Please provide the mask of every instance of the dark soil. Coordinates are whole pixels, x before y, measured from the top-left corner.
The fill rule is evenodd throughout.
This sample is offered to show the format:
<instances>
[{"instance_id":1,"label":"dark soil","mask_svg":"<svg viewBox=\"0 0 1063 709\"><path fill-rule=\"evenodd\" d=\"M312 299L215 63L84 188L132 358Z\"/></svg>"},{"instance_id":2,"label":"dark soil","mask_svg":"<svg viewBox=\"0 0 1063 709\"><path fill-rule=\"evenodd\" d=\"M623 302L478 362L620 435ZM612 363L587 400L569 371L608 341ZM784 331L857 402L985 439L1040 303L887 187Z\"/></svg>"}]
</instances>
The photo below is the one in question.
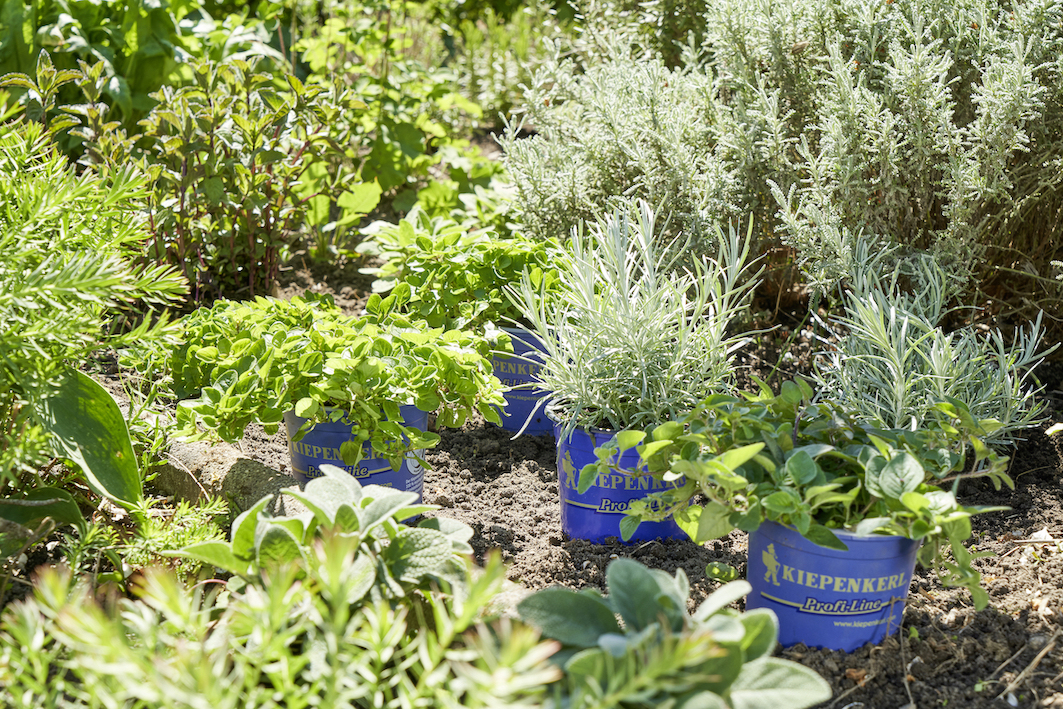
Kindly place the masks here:
<instances>
[{"instance_id":1,"label":"dark soil","mask_svg":"<svg viewBox=\"0 0 1063 709\"><path fill-rule=\"evenodd\" d=\"M937 578L917 569L900 633L880 644L849 653L794 646L777 653L815 669L833 685L834 699L823 707L886 709L941 707L1063 707L1063 542L1029 543L1032 536L1045 530L1053 540L1063 540L1063 434L1048 439L1041 427L1016 446L1009 470L1016 488L997 491L980 481L960 491L965 504L1008 505L1010 511L975 517L976 548L987 555L976 563L991 595L991 607L976 613L966 592L944 588ZM707 562L729 563L745 576L746 535L738 533L700 547L689 541L651 542L627 546L616 540L601 545L568 538L561 532L555 447L551 436L510 438L511 434L478 420L458 430L442 430L442 443L426 457L432 468L425 481L424 500L443 508L436 513L464 521L476 530L472 543L478 559L496 549L509 564L509 579L531 590L554 585L602 588L609 560L625 556L670 572L682 567L690 579L695 604L719 585L704 574ZM785 328L764 334L737 358L739 365L765 378L778 363L776 382L808 367L815 346L807 329L792 337ZM357 264L326 273L301 268L290 272L282 292L289 296L306 288L333 292L346 309L355 313L371 280L357 272ZM1051 421L1063 420L1063 364L1050 362L1040 368ZM250 436L243 450L277 468L288 468L284 437ZM799 319L782 315L779 320L796 327Z\"/></svg>"}]
</instances>

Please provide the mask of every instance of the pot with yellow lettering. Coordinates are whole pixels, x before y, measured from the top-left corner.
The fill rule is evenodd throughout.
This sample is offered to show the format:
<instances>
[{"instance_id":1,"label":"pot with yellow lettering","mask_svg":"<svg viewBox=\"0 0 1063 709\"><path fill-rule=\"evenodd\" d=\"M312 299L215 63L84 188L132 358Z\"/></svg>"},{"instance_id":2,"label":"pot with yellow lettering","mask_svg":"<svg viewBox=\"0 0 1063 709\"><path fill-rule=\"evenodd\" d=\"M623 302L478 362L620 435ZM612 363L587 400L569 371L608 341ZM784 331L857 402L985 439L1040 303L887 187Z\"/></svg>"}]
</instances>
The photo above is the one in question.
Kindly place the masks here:
<instances>
[{"instance_id":1,"label":"pot with yellow lettering","mask_svg":"<svg viewBox=\"0 0 1063 709\"><path fill-rule=\"evenodd\" d=\"M543 349L542 362L533 380L548 396L548 415L555 423L563 531L571 537L602 541L611 536L633 541L682 535L678 526L666 517L626 533L621 524L632 506L655 491L662 494L683 485L680 476L666 481L650 476L637 466L637 456L608 456L600 464L598 454L605 443L628 430L679 418L710 394L733 389L732 352L747 339L728 330L734 319L746 311L756 275L748 271L749 242L732 230L726 235L717 229L714 245L710 239L663 244L656 212L645 201L626 200L610 215L574 230L558 263L556 287L549 292L527 272L509 294ZM690 271L676 260L681 254L690 266ZM713 258L703 250L715 245Z\"/></svg>"},{"instance_id":2,"label":"pot with yellow lettering","mask_svg":"<svg viewBox=\"0 0 1063 709\"><path fill-rule=\"evenodd\" d=\"M640 524L672 518L697 544L724 536L736 528L749 533L748 578L752 588L746 608L769 607L780 618L779 642L850 651L880 641L899 627L915 562L934 570L945 585L966 587L979 610L989 602L972 561L977 554L964 544L971 538L971 516L1004 508L965 506L956 500L957 483L969 477L988 476L995 484L1012 483L1004 472L1006 461L979 439L992 422L978 420L957 400L937 406L948 425L887 431L859 423L831 403L815 403L813 390L805 381L784 382L778 395L764 384L759 395L709 397L684 418L642 431L628 431L598 449L599 468L615 455L639 451L638 462L664 482L684 480L682 485L631 503L623 531L635 534Z\"/></svg>"},{"instance_id":3,"label":"pot with yellow lettering","mask_svg":"<svg viewBox=\"0 0 1063 709\"><path fill-rule=\"evenodd\" d=\"M900 627L906 600L921 541L896 536L866 535L835 531L835 535L847 549L841 550L820 546L809 541L794 529L771 521L765 521L749 535L749 559L747 577L752 589L747 598L746 609L769 608L779 617L779 643L785 647L800 643L812 647L823 647L851 652L868 643L877 644Z\"/></svg>"},{"instance_id":4,"label":"pot with yellow lettering","mask_svg":"<svg viewBox=\"0 0 1063 709\"><path fill-rule=\"evenodd\" d=\"M500 328L509 335L513 353L492 352L491 360L493 371L507 389L505 395L506 405L500 408L503 429L533 435L553 434L554 426L547 416L543 404L548 393L534 385L541 366L544 348L537 337L526 328Z\"/></svg>"},{"instance_id":5,"label":"pot with yellow lettering","mask_svg":"<svg viewBox=\"0 0 1063 709\"><path fill-rule=\"evenodd\" d=\"M371 444L359 440L358 432L351 423L343 418L341 410L331 413L337 420L312 423L292 412L285 412L284 421L288 436L293 476L303 485L316 477L322 477L321 466L327 464L336 466L357 479L361 485L375 484L417 494L420 501L424 483L423 449L407 451L397 467L387 459L374 453ZM428 413L410 405L400 407L403 426L423 432L427 430ZM344 449L353 444L362 446L362 456L354 465L348 465L344 459ZM409 439L404 437L403 442L408 445ZM351 459L349 452L345 458Z\"/></svg>"},{"instance_id":6,"label":"pot with yellow lettering","mask_svg":"<svg viewBox=\"0 0 1063 709\"><path fill-rule=\"evenodd\" d=\"M651 493L677 488L678 482L665 482L638 469L638 454L632 450L609 459L609 466L598 472L596 450L614 437L615 432L596 429L577 428L566 433L562 425L558 422L555 426L558 452L557 462L561 510L562 530L570 537L601 543L610 537L617 537L631 543L653 540L659 538L680 539L685 536L674 520L670 519L638 525L637 531L625 535L622 526L632 522L627 513L633 501L641 500ZM589 473L580 475L586 469Z\"/></svg>"}]
</instances>

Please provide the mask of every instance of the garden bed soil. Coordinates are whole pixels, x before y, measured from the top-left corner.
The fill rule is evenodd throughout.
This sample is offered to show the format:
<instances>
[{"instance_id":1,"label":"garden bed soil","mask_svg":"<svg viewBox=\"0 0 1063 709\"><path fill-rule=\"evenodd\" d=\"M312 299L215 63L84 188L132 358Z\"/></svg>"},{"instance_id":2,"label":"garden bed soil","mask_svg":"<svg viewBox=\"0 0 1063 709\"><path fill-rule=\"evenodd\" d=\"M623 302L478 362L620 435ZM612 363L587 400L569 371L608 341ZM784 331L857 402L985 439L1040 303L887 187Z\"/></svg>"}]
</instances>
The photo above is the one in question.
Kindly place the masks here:
<instances>
[{"instance_id":1,"label":"garden bed soil","mask_svg":"<svg viewBox=\"0 0 1063 709\"><path fill-rule=\"evenodd\" d=\"M1030 432L1015 450L1009 470L1016 488L997 491L983 481L967 481L960 492L965 504L1004 505L1011 509L974 518L974 543L984 556L975 563L991 596L991 607L976 613L967 592L945 588L935 576L917 568L900 632L880 644L849 653L796 646L778 650L777 654L813 668L831 683L835 697L822 707L889 709L939 707L1063 707L1063 540L1063 519L1063 434L1046 437L1045 426ZM747 537L739 532L699 547L691 541L656 541L626 545L615 539L601 545L566 537L561 530L555 444L552 436L517 436L476 419L457 430L441 430L442 443L426 457L432 468L425 478L424 500L442 509L432 514L457 518L475 529L471 542L478 561L493 552L501 553L518 593L555 585L604 589L605 570L612 559L627 557L672 573L681 567L690 579L694 605L720 585L704 575L708 562L731 564L744 579ZM799 331L785 350L782 343L789 330L785 327L762 335L737 357L743 380L750 372L766 378L777 365L776 382L808 369L815 348L809 331ZM340 306L353 315L359 311L372 280L350 263L338 269L304 264L287 272L280 292L287 298L306 290L332 293ZM271 437L252 429L241 446L245 454L281 471L291 470L283 433ZM1042 364L1040 372L1052 422L1063 419L1063 363ZM782 314L778 320L797 328L799 319Z\"/></svg>"}]
</instances>

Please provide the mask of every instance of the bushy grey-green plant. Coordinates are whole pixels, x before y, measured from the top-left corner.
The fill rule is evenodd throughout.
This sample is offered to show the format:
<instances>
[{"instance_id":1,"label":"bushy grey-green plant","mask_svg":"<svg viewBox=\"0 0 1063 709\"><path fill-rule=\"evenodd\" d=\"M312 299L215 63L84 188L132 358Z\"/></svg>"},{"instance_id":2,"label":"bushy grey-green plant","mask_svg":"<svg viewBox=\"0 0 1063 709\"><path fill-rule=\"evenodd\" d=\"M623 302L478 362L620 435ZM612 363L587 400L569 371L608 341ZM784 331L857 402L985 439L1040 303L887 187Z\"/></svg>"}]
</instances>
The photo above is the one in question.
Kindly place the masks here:
<instances>
[{"instance_id":1,"label":"bushy grey-green plant","mask_svg":"<svg viewBox=\"0 0 1063 709\"><path fill-rule=\"evenodd\" d=\"M688 271L674 264L686 242L664 246L657 244L657 215L648 203L630 201L626 207L594 222L589 228L575 227L568 242L569 256L558 261L557 289L548 294L525 273L518 287L511 290L511 297L546 349L536 385L548 392L551 412L571 430L575 426L621 430L672 419L688 411L709 394L727 390L732 382L731 357L746 338L727 329L746 310L757 276L749 259L749 242L732 229L726 235L716 230L717 257L697 259Z\"/></svg>"},{"instance_id":2,"label":"bushy grey-green plant","mask_svg":"<svg viewBox=\"0 0 1063 709\"><path fill-rule=\"evenodd\" d=\"M1039 352L1043 332L1040 314L1027 331L1019 330L1009 345L999 330L982 333L970 325L948 333L940 326L945 316L948 276L932 256L920 254L899 260L893 249L875 252L869 240L858 241L854 268L842 299L844 314L831 319L844 332L825 354L815 371L820 399L831 402L859 422L887 429L921 429L936 424L935 406L950 401L960 401L976 419L996 428L985 431L984 440L991 444L1004 444L1022 429L1039 424L1046 405L1035 398L1040 389L1032 375L1032 369L1059 344ZM886 269L884 264L893 262L902 268Z\"/></svg>"},{"instance_id":3,"label":"bushy grey-green plant","mask_svg":"<svg viewBox=\"0 0 1063 709\"><path fill-rule=\"evenodd\" d=\"M507 165L519 185L518 214L531 234L548 233L562 239L571 223L608 210L610 200L620 193L667 200L683 218L706 206L710 223L752 214L760 230L758 250L772 252L771 265L785 266L793 252L810 285L827 290L850 273L859 236L929 252L951 275L948 296L977 295L1001 312L1059 309L1063 290L1051 263L1061 261L1063 190L1059 136L1063 134L1063 6L1054 0L1008 4L987 0L864 3L854 0L723 1L704 4L699 31L704 41L665 61L661 30L674 18L662 3L649 3L643 13L618 2L588 3L586 35L565 50L565 60L545 63L526 93L526 122L539 133L529 140L505 139Z\"/></svg>"},{"instance_id":4,"label":"bushy grey-green plant","mask_svg":"<svg viewBox=\"0 0 1063 709\"><path fill-rule=\"evenodd\" d=\"M757 150L729 152L728 164L752 169L754 192L769 187L780 207L781 232L815 286L830 287L848 274L859 235L930 252L952 275L948 295L979 290L988 294L1009 280L1003 300L1048 303L1063 295L1048 275L1050 260L1060 254L1058 209L1063 202L1059 149L1063 35L1059 29L1063 8L1058 2L999 3L994 1L861 3L855 1L774 3L727 0L708 7L705 51L734 92L726 102L737 121L730 131L735 145L780 145L769 160L756 159ZM739 113L770 118L748 121Z\"/></svg>"},{"instance_id":5,"label":"bushy grey-green plant","mask_svg":"<svg viewBox=\"0 0 1063 709\"><path fill-rule=\"evenodd\" d=\"M654 56L634 56L630 46L607 35L604 40L616 40L600 61L584 66L573 58L557 56L543 63L525 92L523 123L532 126L537 134L527 138L519 137L520 122L511 120L501 141L506 154L505 162L516 187L514 217L528 237L564 240L578 223L604 217L626 199L645 199L655 207L665 207L673 217L657 222L658 240L667 244L681 231L688 235L689 245L703 254L715 250L712 224L744 216L738 209L733 178L717 153L710 105L715 83L711 76L698 70L671 70Z\"/></svg>"},{"instance_id":6,"label":"bushy grey-green plant","mask_svg":"<svg viewBox=\"0 0 1063 709\"><path fill-rule=\"evenodd\" d=\"M638 709L656 707L727 709L769 709L782 706L799 709L827 700L832 695L828 684L811 669L770 655L776 644L779 623L771 611L760 609L740 613L726 606L750 592L747 581L735 581L713 592L692 614L687 611L689 581L681 568L672 576L629 559L616 559L606 571L607 596L592 590L578 591L557 587L536 592L517 605L520 617L563 645L552 661L563 667L566 677L557 705L573 709Z\"/></svg>"}]
</instances>

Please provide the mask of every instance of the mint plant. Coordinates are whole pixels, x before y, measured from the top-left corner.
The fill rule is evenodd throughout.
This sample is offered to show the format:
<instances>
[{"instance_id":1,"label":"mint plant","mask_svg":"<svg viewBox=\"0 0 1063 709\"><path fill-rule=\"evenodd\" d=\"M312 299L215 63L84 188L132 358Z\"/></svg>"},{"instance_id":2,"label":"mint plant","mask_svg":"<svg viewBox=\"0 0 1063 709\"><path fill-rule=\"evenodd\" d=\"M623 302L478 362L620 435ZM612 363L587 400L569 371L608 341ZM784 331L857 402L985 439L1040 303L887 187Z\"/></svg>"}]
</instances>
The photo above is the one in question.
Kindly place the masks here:
<instances>
[{"instance_id":1,"label":"mint plant","mask_svg":"<svg viewBox=\"0 0 1063 709\"><path fill-rule=\"evenodd\" d=\"M660 520L672 515L690 537L699 543L725 535L735 528L750 532L767 520L791 526L811 542L830 548L847 549L833 530L896 535L922 541L918 557L921 564L935 570L946 585L967 587L978 609L986 605L989 599L971 562L978 556L963 545L971 536L970 516L1005 508L961 505L956 498L960 480L986 475L996 485L1014 485L1005 472L1006 461L983 442L998 424L993 420L976 420L962 402L954 400L937 404L932 413L936 423L913 429L880 429L858 422L844 410L825 403L812 403L813 390L806 382L786 382L777 396L763 383L759 395L709 397L687 416L641 431L625 431L596 451L600 462L583 467L579 480L580 489L588 489L597 474L608 471L616 453L636 447L649 471L670 482L683 478L682 486L633 501L620 529L627 539L642 520Z\"/></svg>"},{"instance_id":2,"label":"mint plant","mask_svg":"<svg viewBox=\"0 0 1063 709\"><path fill-rule=\"evenodd\" d=\"M723 586L707 598L692 614L687 611L689 584L681 568L674 577L629 559L616 559L606 569L607 596L592 590L579 591L556 587L536 592L518 604L520 617L563 645L553 659L566 673L557 705L575 708L616 707L627 709L664 706L732 709L783 706L799 709L826 701L832 695L828 684L812 670L790 661L769 657L776 643L778 623L772 611L761 609L740 613L726 607L749 592L749 584L741 580Z\"/></svg>"},{"instance_id":3,"label":"mint plant","mask_svg":"<svg viewBox=\"0 0 1063 709\"><path fill-rule=\"evenodd\" d=\"M557 276L554 264L561 254L561 247L554 241L530 240L517 235L504 239L487 230L472 231L452 220L441 217L431 218L423 211L416 209L397 224L380 228L372 238L373 249L386 261L375 273L380 277L373 285L374 292L388 292L398 283L410 285L411 294L406 308L412 316L422 318L432 327L478 328L489 322L500 326L514 324L521 316L507 298L504 289L527 271L533 288L548 294L558 290Z\"/></svg>"},{"instance_id":4,"label":"mint plant","mask_svg":"<svg viewBox=\"0 0 1063 709\"><path fill-rule=\"evenodd\" d=\"M173 392L181 401L175 413L180 434L195 439L214 433L228 441L240 440L248 423L261 423L269 433L276 432L287 410L307 420L306 431L316 422L345 420L351 424L356 440L347 442L340 448L345 464L354 465L363 456L363 443L370 442L372 450L396 463L406 451L435 446L439 436L404 426L399 407L410 403L427 412L437 412L439 426L460 427L471 412L478 411L490 422L500 421L491 405L503 405L501 384L491 372L489 345L483 337L466 331L433 329L400 313L411 291L402 284L385 300L375 293L366 304L367 315L361 318L345 317L330 297L310 294L287 301L260 297L250 302L218 301L213 307L196 310L180 322L179 344L175 349L133 352L129 361L172 377Z\"/></svg>"},{"instance_id":5,"label":"mint plant","mask_svg":"<svg viewBox=\"0 0 1063 709\"><path fill-rule=\"evenodd\" d=\"M527 272L509 294L546 351L535 385L548 392L553 415L568 427L600 427L615 430L646 426L681 416L707 396L731 386L731 356L745 339L727 329L746 309L757 276L749 260L749 243L732 230L728 235L716 231L717 260L698 259L689 271L676 268L676 262L657 241L657 215L646 202L632 203L589 226L589 234L577 227L568 242L569 253L557 262L557 292L549 292ZM684 254L686 241L667 246L674 254Z\"/></svg>"},{"instance_id":6,"label":"mint plant","mask_svg":"<svg viewBox=\"0 0 1063 709\"><path fill-rule=\"evenodd\" d=\"M281 76L287 84L279 89L273 76L257 70L256 65L237 59L221 64L204 62L193 65L194 84L179 88L165 87L153 97L160 103L142 123L147 148L142 165L153 181L152 228L156 237L149 256L161 262L177 264L185 268L197 300L238 296L251 297L269 292L298 232L311 225L340 227L354 223L377 205L381 189L374 183L361 181L347 159L343 134L334 132L337 117L366 110L366 105L345 92L329 92L321 85L305 84L289 72Z\"/></svg>"}]
</instances>

